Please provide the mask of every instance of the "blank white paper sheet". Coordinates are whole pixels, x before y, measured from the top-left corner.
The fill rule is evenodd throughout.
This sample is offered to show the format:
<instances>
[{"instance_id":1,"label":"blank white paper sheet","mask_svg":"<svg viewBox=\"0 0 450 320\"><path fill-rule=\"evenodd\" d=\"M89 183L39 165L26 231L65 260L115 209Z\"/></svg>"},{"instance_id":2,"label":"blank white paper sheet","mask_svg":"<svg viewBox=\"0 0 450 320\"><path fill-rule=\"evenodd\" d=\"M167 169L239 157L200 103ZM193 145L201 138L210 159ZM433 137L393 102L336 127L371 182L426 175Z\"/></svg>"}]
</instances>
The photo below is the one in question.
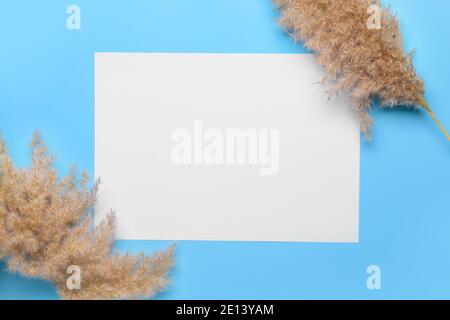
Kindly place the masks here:
<instances>
[{"instance_id":1,"label":"blank white paper sheet","mask_svg":"<svg viewBox=\"0 0 450 320\"><path fill-rule=\"evenodd\" d=\"M96 222L100 221L111 208L118 216L118 239L325 242L358 242L359 202L359 161L360 141L359 126L346 101L329 100L324 88L319 84L324 74L316 65L313 56L308 54L197 54L131 53L95 53L95 175L103 179L96 211Z\"/></svg>"}]
</instances>

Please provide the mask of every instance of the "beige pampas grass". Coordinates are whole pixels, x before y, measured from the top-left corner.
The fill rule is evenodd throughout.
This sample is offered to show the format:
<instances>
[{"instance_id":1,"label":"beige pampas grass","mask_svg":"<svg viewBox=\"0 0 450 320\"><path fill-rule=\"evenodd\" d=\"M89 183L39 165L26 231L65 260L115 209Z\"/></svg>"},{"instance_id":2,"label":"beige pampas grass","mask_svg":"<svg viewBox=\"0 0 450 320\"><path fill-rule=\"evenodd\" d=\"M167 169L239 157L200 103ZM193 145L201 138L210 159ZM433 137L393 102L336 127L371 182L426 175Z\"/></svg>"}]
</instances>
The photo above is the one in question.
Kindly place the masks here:
<instances>
[{"instance_id":1,"label":"beige pampas grass","mask_svg":"<svg viewBox=\"0 0 450 320\"><path fill-rule=\"evenodd\" d=\"M46 146L36 133L31 145L32 153L32 163L29 169L19 169L15 168L8 154L5 141L0 138L0 258L8 258L9 271L19 272L26 276L43 278L53 283L62 297L68 299L116 299L150 297L164 288L168 282L168 274L173 262L173 247L152 257L142 255L116 254L111 253L114 240L113 236L115 221L113 212L97 227L91 226L90 213L95 203L98 183L91 189L87 188L88 179L85 173L79 182L74 169L66 178L58 179L56 170L52 167L52 158L48 153ZM79 267L81 284L80 289L68 286L70 266Z\"/></svg>"},{"instance_id":2,"label":"beige pampas grass","mask_svg":"<svg viewBox=\"0 0 450 320\"><path fill-rule=\"evenodd\" d=\"M306 47L314 51L317 55L318 64L325 66L326 76L324 80L330 80L334 85L333 93L345 92L349 94L361 122L361 130L369 137L372 124L368 111L374 100L379 97L381 107L407 106L417 108L422 107L431 115L449 140L450 136L438 120L433 112L424 99L424 83L416 74L412 61L412 55L404 52L402 39L397 19L387 9L382 8L379 0L274 0L281 10L281 24L293 37L297 41L303 41ZM372 14L376 14L375 9L379 9L379 28L372 28L369 24Z\"/></svg>"}]
</instances>

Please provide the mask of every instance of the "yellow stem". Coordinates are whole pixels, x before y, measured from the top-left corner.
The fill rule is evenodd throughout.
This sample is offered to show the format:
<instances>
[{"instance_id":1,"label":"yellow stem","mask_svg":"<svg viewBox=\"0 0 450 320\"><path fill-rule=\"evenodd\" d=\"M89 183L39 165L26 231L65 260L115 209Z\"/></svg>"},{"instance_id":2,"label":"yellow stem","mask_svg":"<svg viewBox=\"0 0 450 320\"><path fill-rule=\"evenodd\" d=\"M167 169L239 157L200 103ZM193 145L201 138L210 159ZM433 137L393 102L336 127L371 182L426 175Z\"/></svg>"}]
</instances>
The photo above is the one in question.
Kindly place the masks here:
<instances>
[{"instance_id":1,"label":"yellow stem","mask_svg":"<svg viewBox=\"0 0 450 320\"><path fill-rule=\"evenodd\" d=\"M427 112L433 119L439 127L449 141L450 141L450 135L442 124L438 119L431 108L428 104L423 98L419 98L419 102L420 104Z\"/></svg>"}]
</instances>

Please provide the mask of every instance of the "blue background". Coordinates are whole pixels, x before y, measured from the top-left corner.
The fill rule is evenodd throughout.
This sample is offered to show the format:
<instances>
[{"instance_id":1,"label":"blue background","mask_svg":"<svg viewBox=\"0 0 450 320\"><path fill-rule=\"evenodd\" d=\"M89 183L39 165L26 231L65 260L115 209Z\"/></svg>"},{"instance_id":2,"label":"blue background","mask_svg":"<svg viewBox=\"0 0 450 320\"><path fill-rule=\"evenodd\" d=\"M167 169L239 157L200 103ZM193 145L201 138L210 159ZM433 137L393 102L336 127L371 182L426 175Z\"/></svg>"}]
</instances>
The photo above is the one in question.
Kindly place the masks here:
<instances>
[{"instance_id":1,"label":"blue background","mask_svg":"<svg viewBox=\"0 0 450 320\"><path fill-rule=\"evenodd\" d=\"M450 145L424 112L382 111L375 109L373 113L375 122L373 143L361 141L360 244L251 243L231 242L178 242L172 286L157 297L162 299L233 298L273 299L320 298L450 298ZM28 163L28 143L35 129L39 129L58 158L57 166L63 174L74 162L94 175L94 51L258 53L304 53L305 49L293 43L276 25L277 12L269 0L123 0L119 1L91 0L58 1L50 0L31 1L3 1L0 16L0 128L7 140L14 159L20 166ZM443 0L388 0L400 18L406 48L417 48L415 63L427 86L427 99L444 123L450 126L450 104L448 100L448 78L450 74L450 2ZM5 264L0 264L0 298L55 299L57 295L50 283L7 273ZM168 244L164 242L136 241L119 241L116 246L120 250L151 252ZM382 268L382 290L369 291L366 286L366 268L373 263ZM81 9L82 28L78 32L66 29L66 9L69 4L78 4Z\"/></svg>"}]
</instances>

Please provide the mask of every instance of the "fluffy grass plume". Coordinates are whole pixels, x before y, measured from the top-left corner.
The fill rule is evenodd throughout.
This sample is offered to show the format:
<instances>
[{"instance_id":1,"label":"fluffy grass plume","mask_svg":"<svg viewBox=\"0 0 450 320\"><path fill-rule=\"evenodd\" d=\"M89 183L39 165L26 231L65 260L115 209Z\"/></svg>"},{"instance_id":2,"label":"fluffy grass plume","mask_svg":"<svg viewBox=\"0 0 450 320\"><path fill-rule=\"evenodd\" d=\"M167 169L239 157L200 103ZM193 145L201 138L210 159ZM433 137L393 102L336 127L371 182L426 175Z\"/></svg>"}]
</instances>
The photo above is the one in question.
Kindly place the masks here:
<instances>
[{"instance_id":1,"label":"fluffy grass plume","mask_svg":"<svg viewBox=\"0 0 450 320\"><path fill-rule=\"evenodd\" d=\"M304 42L305 46L316 53L318 63L325 67L326 73L324 80L330 80L334 85L332 93L345 92L349 94L354 108L360 120L362 132L369 138L372 125L369 109L377 97L382 107L408 106L414 108L423 108L430 114L450 141L450 137L424 99L424 84L421 78L416 74L412 61L412 54L406 54L404 50L398 21L388 9L382 7L379 0L274 0L281 12L281 24L292 36L295 40ZM379 9L379 27L370 27L369 22L372 14L376 14L375 9Z\"/></svg>"},{"instance_id":2,"label":"fluffy grass plume","mask_svg":"<svg viewBox=\"0 0 450 320\"><path fill-rule=\"evenodd\" d=\"M4 139L0 137L0 258L7 258L9 271L18 272L26 276L43 278L53 283L61 296L66 299L114 299L150 297L164 288L168 282L168 274L173 262L173 247L152 257L143 255L112 254L114 235L115 218L113 212L99 225L93 228L89 214L94 207L99 181L90 190L87 186L88 178L85 172L79 180L75 170L62 179L58 179L57 173L52 164L52 156L48 154L47 148L36 132L31 144L32 158L31 166L26 169L15 168L8 153ZM80 271L81 286L78 290L67 286L69 266L77 266Z\"/></svg>"}]
</instances>

